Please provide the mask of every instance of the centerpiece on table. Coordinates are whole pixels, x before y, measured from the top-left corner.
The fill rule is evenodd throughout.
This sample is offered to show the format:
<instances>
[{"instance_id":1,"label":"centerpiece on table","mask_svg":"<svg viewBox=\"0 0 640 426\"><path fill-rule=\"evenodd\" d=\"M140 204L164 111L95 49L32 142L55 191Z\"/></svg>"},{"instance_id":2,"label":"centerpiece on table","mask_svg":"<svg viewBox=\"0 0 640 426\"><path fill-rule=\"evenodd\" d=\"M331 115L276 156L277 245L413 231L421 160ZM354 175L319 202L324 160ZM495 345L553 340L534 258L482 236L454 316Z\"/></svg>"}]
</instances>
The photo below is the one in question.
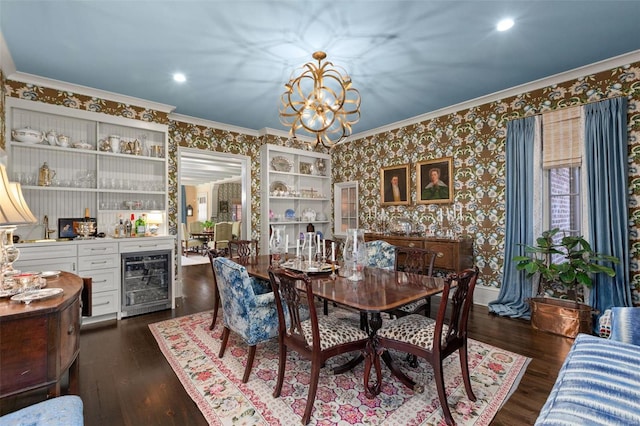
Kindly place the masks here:
<instances>
[{"instance_id":1,"label":"centerpiece on table","mask_svg":"<svg viewBox=\"0 0 640 426\"><path fill-rule=\"evenodd\" d=\"M531 309L531 323L534 328L574 338L579 332L591 333L594 309L580 301L580 286L592 287L594 274L604 273L611 277L615 276L615 270L606 264L620 263L617 257L594 252L583 236L561 234L560 228L553 228L542 233L534 246L524 245L527 255L512 258L517 264L517 269L526 271L527 277L537 276L538 291L536 297L530 299Z\"/></svg>"}]
</instances>

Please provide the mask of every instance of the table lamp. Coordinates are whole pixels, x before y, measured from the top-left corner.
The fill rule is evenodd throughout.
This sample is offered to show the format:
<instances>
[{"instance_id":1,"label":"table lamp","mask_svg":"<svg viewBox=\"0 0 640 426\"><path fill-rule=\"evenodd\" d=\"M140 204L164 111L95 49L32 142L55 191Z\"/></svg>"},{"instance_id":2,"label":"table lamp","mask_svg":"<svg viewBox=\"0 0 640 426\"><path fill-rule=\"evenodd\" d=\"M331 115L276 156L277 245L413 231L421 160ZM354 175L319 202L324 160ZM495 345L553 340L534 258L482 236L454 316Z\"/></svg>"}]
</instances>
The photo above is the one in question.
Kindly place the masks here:
<instances>
[{"instance_id":1,"label":"table lamp","mask_svg":"<svg viewBox=\"0 0 640 426\"><path fill-rule=\"evenodd\" d=\"M22 193L20 183L10 182L7 175L5 166L0 163L0 280L4 280L4 274L12 269L11 265L19 258L19 251L13 244L13 232L18 225L37 223L37 220L28 207Z\"/></svg>"}]
</instances>

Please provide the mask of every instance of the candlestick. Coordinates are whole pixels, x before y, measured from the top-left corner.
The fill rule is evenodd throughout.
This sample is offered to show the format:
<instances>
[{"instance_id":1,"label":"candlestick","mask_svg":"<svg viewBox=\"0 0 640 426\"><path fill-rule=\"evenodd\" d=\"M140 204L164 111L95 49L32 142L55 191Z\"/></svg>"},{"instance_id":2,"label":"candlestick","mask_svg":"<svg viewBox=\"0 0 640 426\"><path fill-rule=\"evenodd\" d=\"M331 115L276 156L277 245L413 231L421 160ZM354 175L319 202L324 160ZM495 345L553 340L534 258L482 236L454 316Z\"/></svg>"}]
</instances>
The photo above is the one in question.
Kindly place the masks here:
<instances>
[{"instance_id":1,"label":"candlestick","mask_svg":"<svg viewBox=\"0 0 640 426\"><path fill-rule=\"evenodd\" d=\"M289 241L289 238L288 233L285 237L285 255L288 251Z\"/></svg>"},{"instance_id":2,"label":"candlestick","mask_svg":"<svg viewBox=\"0 0 640 426\"><path fill-rule=\"evenodd\" d=\"M332 262L335 262L335 242L332 242L331 245L331 258Z\"/></svg>"},{"instance_id":3,"label":"candlestick","mask_svg":"<svg viewBox=\"0 0 640 426\"><path fill-rule=\"evenodd\" d=\"M326 239L323 239L322 242L322 256L324 257L326 254L326 246L325 248Z\"/></svg>"},{"instance_id":4,"label":"candlestick","mask_svg":"<svg viewBox=\"0 0 640 426\"><path fill-rule=\"evenodd\" d=\"M90 212L89 208L85 208L84 212L84 216L85 218L89 218L90 216Z\"/></svg>"},{"instance_id":5,"label":"candlestick","mask_svg":"<svg viewBox=\"0 0 640 426\"><path fill-rule=\"evenodd\" d=\"M321 248L320 243L320 235L318 234L316 234L316 248L317 248L316 252L319 253L320 253Z\"/></svg>"},{"instance_id":6,"label":"candlestick","mask_svg":"<svg viewBox=\"0 0 640 426\"><path fill-rule=\"evenodd\" d=\"M299 249L300 239L298 239L300 238L296 239L296 258L299 258L300 252L299 254Z\"/></svg>"}]
</instances>

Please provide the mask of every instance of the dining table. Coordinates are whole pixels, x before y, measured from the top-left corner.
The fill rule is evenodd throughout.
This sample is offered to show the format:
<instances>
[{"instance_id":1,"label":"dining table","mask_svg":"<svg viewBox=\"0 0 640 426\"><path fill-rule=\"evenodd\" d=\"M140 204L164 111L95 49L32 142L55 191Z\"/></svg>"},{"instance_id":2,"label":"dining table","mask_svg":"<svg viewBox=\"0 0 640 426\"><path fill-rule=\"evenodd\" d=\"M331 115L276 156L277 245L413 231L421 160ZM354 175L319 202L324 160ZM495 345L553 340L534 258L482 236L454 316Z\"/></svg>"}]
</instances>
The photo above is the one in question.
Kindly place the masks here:
<instances>
[{"instance_id":1,"label":"dining table","mask_svg":"<svg viewBox=\"0 0 640 426\"><path fill-rule=\"evenodd\" d=\"M371 267L364 267L361 280L351 281L341 269L344 265L337 263L335 273L327 272L307 274L312 278L313 295L328 301L360 311L362 315L366 315L370 342L366 355L374 358L370 365L378 365L380 356L395 377L411 389L419 389L414 381L401 371L394 363L389 351L379 351L376 346L376 336L383 323L382 313L442 292L445 284L444 278ZM244 265L249 275L265 280L269 280L268 270L271 263L269 254L251 257ZM380 393L381 379L379 372L376 383L369 384L369 371L365 369L364 383L366 396L371 398ZM356 366L363 358L359 357L335 370L335 373L343 372Z\"/></svg>"},{"instance_id":2,"label":"dining table","mask_svg":"<svg viewBox=\"0 0 640 426\"><path fill-rule=\"evenodd\" d=\"M192 237L197 239L206 240L206 242L203 246L201 253L204 257L207 253L208 249L208 243L212 241L214 238L214 231L203 231L201 232L191 232Z\"/></svg>"}]
</instances>

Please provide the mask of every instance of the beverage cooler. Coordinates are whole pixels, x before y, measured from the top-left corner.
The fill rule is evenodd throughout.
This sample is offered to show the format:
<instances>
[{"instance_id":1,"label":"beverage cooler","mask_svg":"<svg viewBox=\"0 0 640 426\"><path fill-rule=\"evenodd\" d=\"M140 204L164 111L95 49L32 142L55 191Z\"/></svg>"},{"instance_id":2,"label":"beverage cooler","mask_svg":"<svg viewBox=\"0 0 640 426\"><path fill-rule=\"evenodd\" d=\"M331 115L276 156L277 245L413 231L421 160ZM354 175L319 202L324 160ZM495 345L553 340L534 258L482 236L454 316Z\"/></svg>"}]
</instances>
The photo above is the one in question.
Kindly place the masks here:
<instances>
[{"instance_id":1,"label":"beverage cooler","mask_svg":"<svg viewBox=\"0 0 640 426\"><path fill-rule=\"evenodd\" d=\"M125 317L147 313L171 308L172 302L171 275L171 250L162 250L137 253L122 253L122 301L121 316Z\"/></svg>"}]
</instances>

